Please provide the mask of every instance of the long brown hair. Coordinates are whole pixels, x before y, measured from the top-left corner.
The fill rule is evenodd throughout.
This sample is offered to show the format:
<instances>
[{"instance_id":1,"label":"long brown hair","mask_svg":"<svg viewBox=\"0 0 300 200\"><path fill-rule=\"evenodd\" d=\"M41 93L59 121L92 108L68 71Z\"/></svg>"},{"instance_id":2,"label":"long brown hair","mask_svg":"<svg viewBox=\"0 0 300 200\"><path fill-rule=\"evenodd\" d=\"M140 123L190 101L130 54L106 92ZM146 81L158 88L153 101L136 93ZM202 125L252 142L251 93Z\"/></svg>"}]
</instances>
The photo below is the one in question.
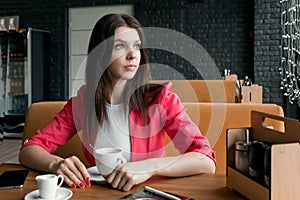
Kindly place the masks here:
<instances>
[{"instance_id":1,"label":"long brown hair","mask_svg":"<svg viewBox=\"0 0 300 200\"><path fill-rule=\"evenodd\" d=\"M135 109L141 112L144 117L144 112L147 107L146 94L147 87L146 84L150 79L149 61L145 45L145 39L139 22L134 17L123 14L108 14L98 20L93 29L88 48L88 53L86 69L86 104L85 125L86 130L90 136L94 135L99 126L107 116L105 104L107 100L107 90L112 88L112 76L107 68L108 68L112 52L113 40L116 29L122 26L124 26L136 29L139 35L141 42L141 47L140 51L141 55L140 65L133 79L128 81L125 88L126 90L124 100L125 105L129 105L129 109Z\"/></svg>"}]
</instances>

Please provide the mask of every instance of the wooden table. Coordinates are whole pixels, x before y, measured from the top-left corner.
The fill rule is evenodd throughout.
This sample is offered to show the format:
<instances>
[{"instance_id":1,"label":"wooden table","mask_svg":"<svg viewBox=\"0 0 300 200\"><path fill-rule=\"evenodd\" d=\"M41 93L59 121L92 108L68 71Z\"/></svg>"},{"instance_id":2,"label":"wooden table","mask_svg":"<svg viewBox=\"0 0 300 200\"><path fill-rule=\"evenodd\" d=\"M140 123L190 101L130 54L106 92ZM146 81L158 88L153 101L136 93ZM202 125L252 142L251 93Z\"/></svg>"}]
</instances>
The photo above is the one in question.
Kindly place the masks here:
<instances>
[{"instance_id":1,"label":"wooden table","mask_svg":"<svg viewBox=\"0 0 300 200\"><path fill-rule=\"evenodd\" d=\"M70 188L65 185L62 186L72 190L73 194L71 198L72 200L107 199L118 199L139 189L146 185L161 190L185 196L193 197L195 199L209 199L213 200L224 199L242 199L242 197L237 194L226 187L226 175L206 174L177 178L154 177L142 184L135 186L131 191L127 192L123 192L112 188L107 184L100 184L92 183L92 186L87 188L82 189L76 188ZM22 189L0 190L0 199L10 200L20 200L25 198L26 194L37 189L37 183L35 179L36 174L37 175L42 173L34 170L30 170L27 177ZM24 169L23 165L15 164L0 164L0 174L7 170L11 170Z\"/></svg>"}]
</instances>

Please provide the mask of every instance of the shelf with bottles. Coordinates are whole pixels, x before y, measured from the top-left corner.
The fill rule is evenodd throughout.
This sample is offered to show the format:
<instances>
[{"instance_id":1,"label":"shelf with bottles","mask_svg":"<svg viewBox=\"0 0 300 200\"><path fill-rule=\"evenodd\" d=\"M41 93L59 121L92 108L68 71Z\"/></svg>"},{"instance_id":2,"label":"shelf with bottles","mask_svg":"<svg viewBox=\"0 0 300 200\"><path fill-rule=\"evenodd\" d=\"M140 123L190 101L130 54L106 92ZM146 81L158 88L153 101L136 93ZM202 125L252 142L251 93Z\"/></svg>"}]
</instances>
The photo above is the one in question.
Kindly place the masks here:
<instances>
[{"instance_id":1,"label":"shelf with bottles","mask_svg":"<svg viewBox=\"0 0 300 200\"><path fill-rule=\"evenodd\" d=\"M7 55L6 53L2 53L4 51L1 51L1 62L0 61L1 68L1 72L2 72L1 76L1 80L4 81L6 80L6 76L7 64Z\"/></svg>"},{"instance_id":2,"label":"shelf with bottles","mask_svg":"<svg viewBox=\"0 0 300 200\"><path fill-rule=\"evenodd\" d=\"M23 94L21 95L15 95L7 96L6 98L10 99L10 101L6 101L11 105L6 105L8 108L6 114L17 115L24 115L26 113L28 106L28 96L27 94Z\"/></svg>"},{"instance_id":3,"label":"shelf with bottles","mask_svg":"<svg viewBox=\"0 0 300 200\"><path fill-rule=\"evenodd\" d=\"M9 32L8 41L8 56L6 74L6 96L14 98L13 100L12 98L13 103L19 102L19 100L14 100L18 97L16 96L24 95L25 87L24 89L25 77L25 62L26 52L25 47L26 37L25 32L20 30L16 30L15 32ZM15 109L9 106L7 110L13 110ZM13 107L17 107L19 106L15 106Z\"/></svg>"},{"instance_id":4,"label":"shelf with bottles","mask_svg":"<svg viewBox=\"0 0 300 200\"><path fill-rule=\"evenodd\" d=\"M50 32L45 30L35 29L29 27L19 28L19 20L18 16L5 16L0 18L0 111L3 115L4 121L4 137L8 138L11 137L21 137L26 113L28 106L34 102L45 100L47 93L46 92L45 70L49 68L49 53L48 55L50 36ZM0 125L0 134L1 132L1 123Z\"/></svg>"},{"instance_id":5,"label":"shelf with bottles","mask_svg":"<svg viewBox=\"0 0 300 200\"><path fill-rule=\"evenodd\" d=\"M21 30L14 30L7 33L8 37L7 44L7 57L6 64L2 69L2 78L5 89L4 93L5 103L5 115L25 115L28 105L28 96L25 92L25 81L26 77L25 76L26 72L25 72L26 50L25 46L26 40L26 35L23 29Z\"/></svg>"},{"instance_id":6,"label":"shelf with bottles","mask_svg":"<svg viewBox=\"0 0 300 200\"><path fill-rule=\"evenodd\" d=\"M24 88L24 53L18 52L20 53L11 52L9 58L8 70L7 77L7 94L8 96L24 94L25 89Z\"/></svg>"},{"instance_id":7,"label":"shelf with bottles","mask_svg":"<svg viewBox=\"0 0 300 200\"><path fill-rule=\"evenodd\" d=\"M12 53L14 52L10 53L9 71L8 76L6 77L11 78L24 78L24 53L20 52L21 53Z\"/></svg>"},{"instance_id":8,"label":"shelf with bottles","mask_svg":"<svg viewBox=\"0 0 300 200\"><path fill-rule=\"evenodd\" d=\"M8 32L0 28L0 56L1 54L0 61L0 95L0 99L4 99L6 90L6 80L7 66L7 62L8 58L7 58L8 40ZM1 23L0 24L3 23L3 19L1 19ZM2 100L1 102L3 102Z\"/></svg>"},{"instance_id":9,"label":"shelf with bottles","mask_svg":"<svg viewBox=\"0 0 300 200\"><path fill-rule=\"evenodd\" d=\"M24 93L24 79L20 78L14 78L16 79L12 79L8 82L10 82L10 90L8 94L6 95L10 96L14 96L23 95Z\"/></svg>"}]
</instances>

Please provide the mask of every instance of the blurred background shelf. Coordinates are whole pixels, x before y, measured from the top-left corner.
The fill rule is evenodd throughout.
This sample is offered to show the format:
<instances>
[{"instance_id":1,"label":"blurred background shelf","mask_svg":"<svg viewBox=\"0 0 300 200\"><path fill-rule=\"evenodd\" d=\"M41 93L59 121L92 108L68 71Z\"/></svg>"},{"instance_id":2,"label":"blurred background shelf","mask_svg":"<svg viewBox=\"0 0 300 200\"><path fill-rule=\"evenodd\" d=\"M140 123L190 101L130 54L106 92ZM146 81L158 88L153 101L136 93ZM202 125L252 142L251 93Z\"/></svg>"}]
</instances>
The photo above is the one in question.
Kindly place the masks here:
<instances>
[{"instance_id":1,"label":"blurred background shelf","mask_svg":"<svg viewBox=\"0 0 300 200\"><path fill-rule=\"evenodd\" d=\"M47 99L48 92L45 88L45 83L47 82L45 74L49 68L49 50L50 32L43 30L29 28L26 28L0 31L0 119L1 123L0 128L1 138L21 138L23 132L25 116L27 110L30 105L35 102L42 101Z\"/></svg>"}]
</instances>

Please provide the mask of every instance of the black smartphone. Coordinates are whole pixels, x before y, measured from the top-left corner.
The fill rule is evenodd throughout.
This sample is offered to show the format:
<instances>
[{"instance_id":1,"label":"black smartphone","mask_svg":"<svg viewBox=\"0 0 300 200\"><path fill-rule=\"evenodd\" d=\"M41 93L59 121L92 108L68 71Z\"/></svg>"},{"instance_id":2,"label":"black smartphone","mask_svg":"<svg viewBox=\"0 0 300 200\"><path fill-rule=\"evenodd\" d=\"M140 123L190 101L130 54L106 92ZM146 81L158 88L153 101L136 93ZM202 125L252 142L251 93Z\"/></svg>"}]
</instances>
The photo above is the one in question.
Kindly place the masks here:
<instances>
[{"instance_id":1,"label":"black smartphone","mask_svg":"<svg viewBox=\"0 0 300 200\"><path fill-rule=\"evenodd\" d=\"M28 173L28 170L10 170L12 171L7 171L3 172L1 176L0 177L0 189L15 189L22 188Z\"/></svg>"}]
</instances>

